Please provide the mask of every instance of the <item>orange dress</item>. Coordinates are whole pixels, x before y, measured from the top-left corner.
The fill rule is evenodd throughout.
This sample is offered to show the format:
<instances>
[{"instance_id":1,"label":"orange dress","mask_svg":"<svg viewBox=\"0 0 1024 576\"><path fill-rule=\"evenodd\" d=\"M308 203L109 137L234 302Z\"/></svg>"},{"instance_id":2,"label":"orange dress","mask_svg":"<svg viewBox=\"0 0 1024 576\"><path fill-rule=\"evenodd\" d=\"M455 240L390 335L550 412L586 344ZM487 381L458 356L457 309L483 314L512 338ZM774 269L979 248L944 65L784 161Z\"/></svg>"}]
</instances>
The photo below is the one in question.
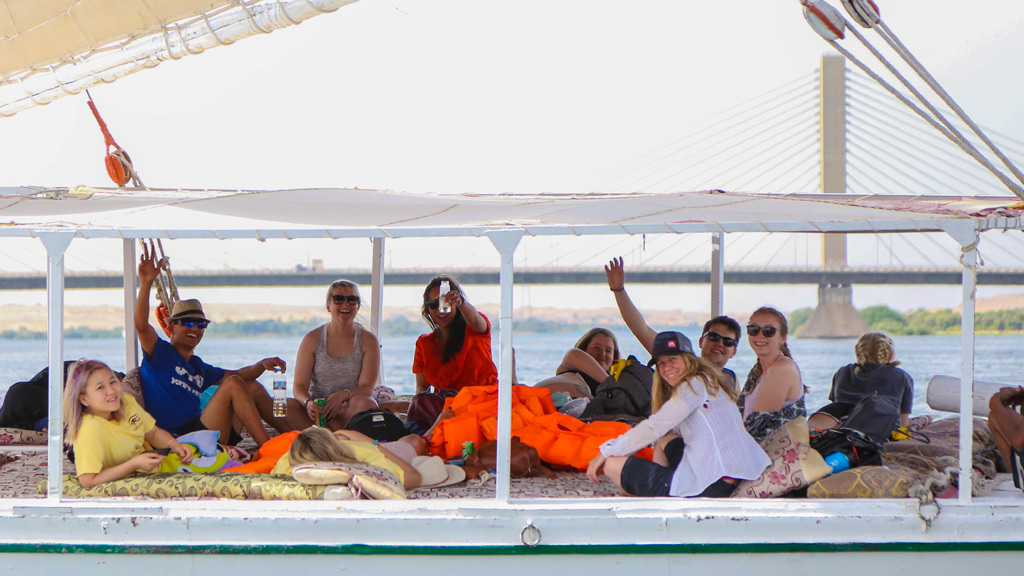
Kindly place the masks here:
<instances>
[{"instance_id":1,"label":"orange dress","mask_svg":"<svg viewBox=\"0 0 1024 576\"><path fill-rule=\"evenodd\" d=\"M466 386L488 386L497 384L497 370L492 360L491 345L491 324L486 316L482 314L488 329L482 334L478 333L467 324L462 349L446 363L441 363L442 355L438 349L438 341L433 333L421 335L416 342L414 361L412 369L413 374L422 372L428 383L440 389L449 389L460 390Z\"/></svg>"}]
</instances>

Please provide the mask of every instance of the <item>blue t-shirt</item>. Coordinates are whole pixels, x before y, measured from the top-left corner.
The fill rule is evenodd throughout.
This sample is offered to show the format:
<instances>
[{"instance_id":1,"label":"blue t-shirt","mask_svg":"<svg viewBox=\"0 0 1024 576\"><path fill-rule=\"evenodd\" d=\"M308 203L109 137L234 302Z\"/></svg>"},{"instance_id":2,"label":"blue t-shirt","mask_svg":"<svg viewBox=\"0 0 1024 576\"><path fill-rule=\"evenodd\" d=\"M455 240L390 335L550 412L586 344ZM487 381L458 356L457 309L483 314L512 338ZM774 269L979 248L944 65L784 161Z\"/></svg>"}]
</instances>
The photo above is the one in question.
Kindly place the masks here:
<instances>
[{"instance_id":1,"label":"blue t-shirt","mask_svg":"<svg viewBox=\"0 0 1024 576\"><path fill-rule=\"evenodd\" d=\"M200 398L203 390L220 382L226 373L223 369L207 365L195 354L187 362L169 342L158 338L151 356L145 353L140 371L140 377L146 409L155 419L157 426L174 434L181 428L201 416Z\"/></svg>"}]
</instances>

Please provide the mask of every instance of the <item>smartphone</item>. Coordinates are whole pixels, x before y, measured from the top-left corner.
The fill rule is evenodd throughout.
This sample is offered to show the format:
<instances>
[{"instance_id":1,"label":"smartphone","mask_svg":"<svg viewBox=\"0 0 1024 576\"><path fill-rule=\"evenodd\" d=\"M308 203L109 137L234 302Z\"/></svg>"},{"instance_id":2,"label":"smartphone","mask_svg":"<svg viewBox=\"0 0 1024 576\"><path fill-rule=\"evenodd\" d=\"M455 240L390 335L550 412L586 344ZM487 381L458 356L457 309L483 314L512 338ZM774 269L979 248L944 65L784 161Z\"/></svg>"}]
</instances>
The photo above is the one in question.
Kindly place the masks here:
<instances>
[{"instance_id":1,"label":"smartphone","mask_svg":"<svg viewBox=\"0 0 1024 576\"><path fill-rule=\"evenodd\" d=\"M166 456L170 454L171 450L170 448L161 448L159 449L153 449L145 451L144 453L150 453L157 454L162 456Z\"/></svg>"}]
</instances>

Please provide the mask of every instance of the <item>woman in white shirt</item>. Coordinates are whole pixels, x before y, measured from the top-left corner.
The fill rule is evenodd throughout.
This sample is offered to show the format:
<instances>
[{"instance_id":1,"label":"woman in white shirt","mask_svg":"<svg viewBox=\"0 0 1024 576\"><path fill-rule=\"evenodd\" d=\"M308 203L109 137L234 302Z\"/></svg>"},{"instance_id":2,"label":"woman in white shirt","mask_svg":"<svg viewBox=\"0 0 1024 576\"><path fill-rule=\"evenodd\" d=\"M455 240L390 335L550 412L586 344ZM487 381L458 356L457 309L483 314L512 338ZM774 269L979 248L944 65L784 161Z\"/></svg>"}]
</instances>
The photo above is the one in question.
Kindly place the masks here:
<instances>
[{"instance_id":1,"label":"woman in white shirt","mask_svg":"<svg viewBox=\"0 0 1024 576\"><path fill-rule=\"evenodd\" d=\"M746 431L735 404L736 394L730 386L724 384L720 372L707 362L695 356L689 339L679 332L662 332L655 337L652 354L656 366L652 396L653 414L628 432L603 444L598 455L589 463L588 476L596 483L603 472L626 493L634 496L728 497L740 479L757 479L771 461ZM631 455L644 447L656 443L653 463Z\"/></svg>"}]
</instances>

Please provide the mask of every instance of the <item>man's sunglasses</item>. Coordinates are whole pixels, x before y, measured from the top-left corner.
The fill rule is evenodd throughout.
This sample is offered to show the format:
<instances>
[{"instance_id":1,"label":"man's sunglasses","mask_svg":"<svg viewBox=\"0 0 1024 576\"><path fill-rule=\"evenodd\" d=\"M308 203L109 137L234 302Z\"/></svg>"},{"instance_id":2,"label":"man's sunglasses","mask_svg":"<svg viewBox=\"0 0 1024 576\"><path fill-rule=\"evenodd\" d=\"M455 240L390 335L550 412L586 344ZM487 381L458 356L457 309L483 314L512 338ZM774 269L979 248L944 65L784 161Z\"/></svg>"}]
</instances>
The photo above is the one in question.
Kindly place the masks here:
<instances>
[{"instance_id":1,"label":"man's sunglasses","mask_svg":"<svg viewBox=\"0 0 1024 576\"><path fill-rule=\"evenodd\" d=\"M726 347L736 347L737 343L737 340L733 338L724 336L712 331L710 331L705 333L702 337L714 343L722 342Z\"/></svg>"},{"instance_id":2,"label":"man's sunglasses","mask_svg":"<svg viewBox=\"0 0 1024 576\"><path fill-rule=\"evenodd\" d=\"M757 336L762 333L767 338L771 338L780 330L776 327L772 326L761 327L756 325L746 325L747 335L753 336Z\"/></svg>"},{"instance_id":3,"label":"man's sunglasses","mask_svg":"<svg viewBox=\"0 0 1024 576\"><path fill-rule=\"evenodd\" d=\"M341 305L346 302L352 305L359 305L361 301L359 295L332 295L331 298L335 305Z\"/></svg>"},{"instance_id":4,"label":"man's sunglasses","mask_svg":"<svg viewBox=\"0 0 1024 576\"><path fill-rule=\"evenodd\" d=\"M180 320L175 322L187 328L196 328L204 330L207 328L210 322L206 320Z\"/></svg>"}]
</instances>

